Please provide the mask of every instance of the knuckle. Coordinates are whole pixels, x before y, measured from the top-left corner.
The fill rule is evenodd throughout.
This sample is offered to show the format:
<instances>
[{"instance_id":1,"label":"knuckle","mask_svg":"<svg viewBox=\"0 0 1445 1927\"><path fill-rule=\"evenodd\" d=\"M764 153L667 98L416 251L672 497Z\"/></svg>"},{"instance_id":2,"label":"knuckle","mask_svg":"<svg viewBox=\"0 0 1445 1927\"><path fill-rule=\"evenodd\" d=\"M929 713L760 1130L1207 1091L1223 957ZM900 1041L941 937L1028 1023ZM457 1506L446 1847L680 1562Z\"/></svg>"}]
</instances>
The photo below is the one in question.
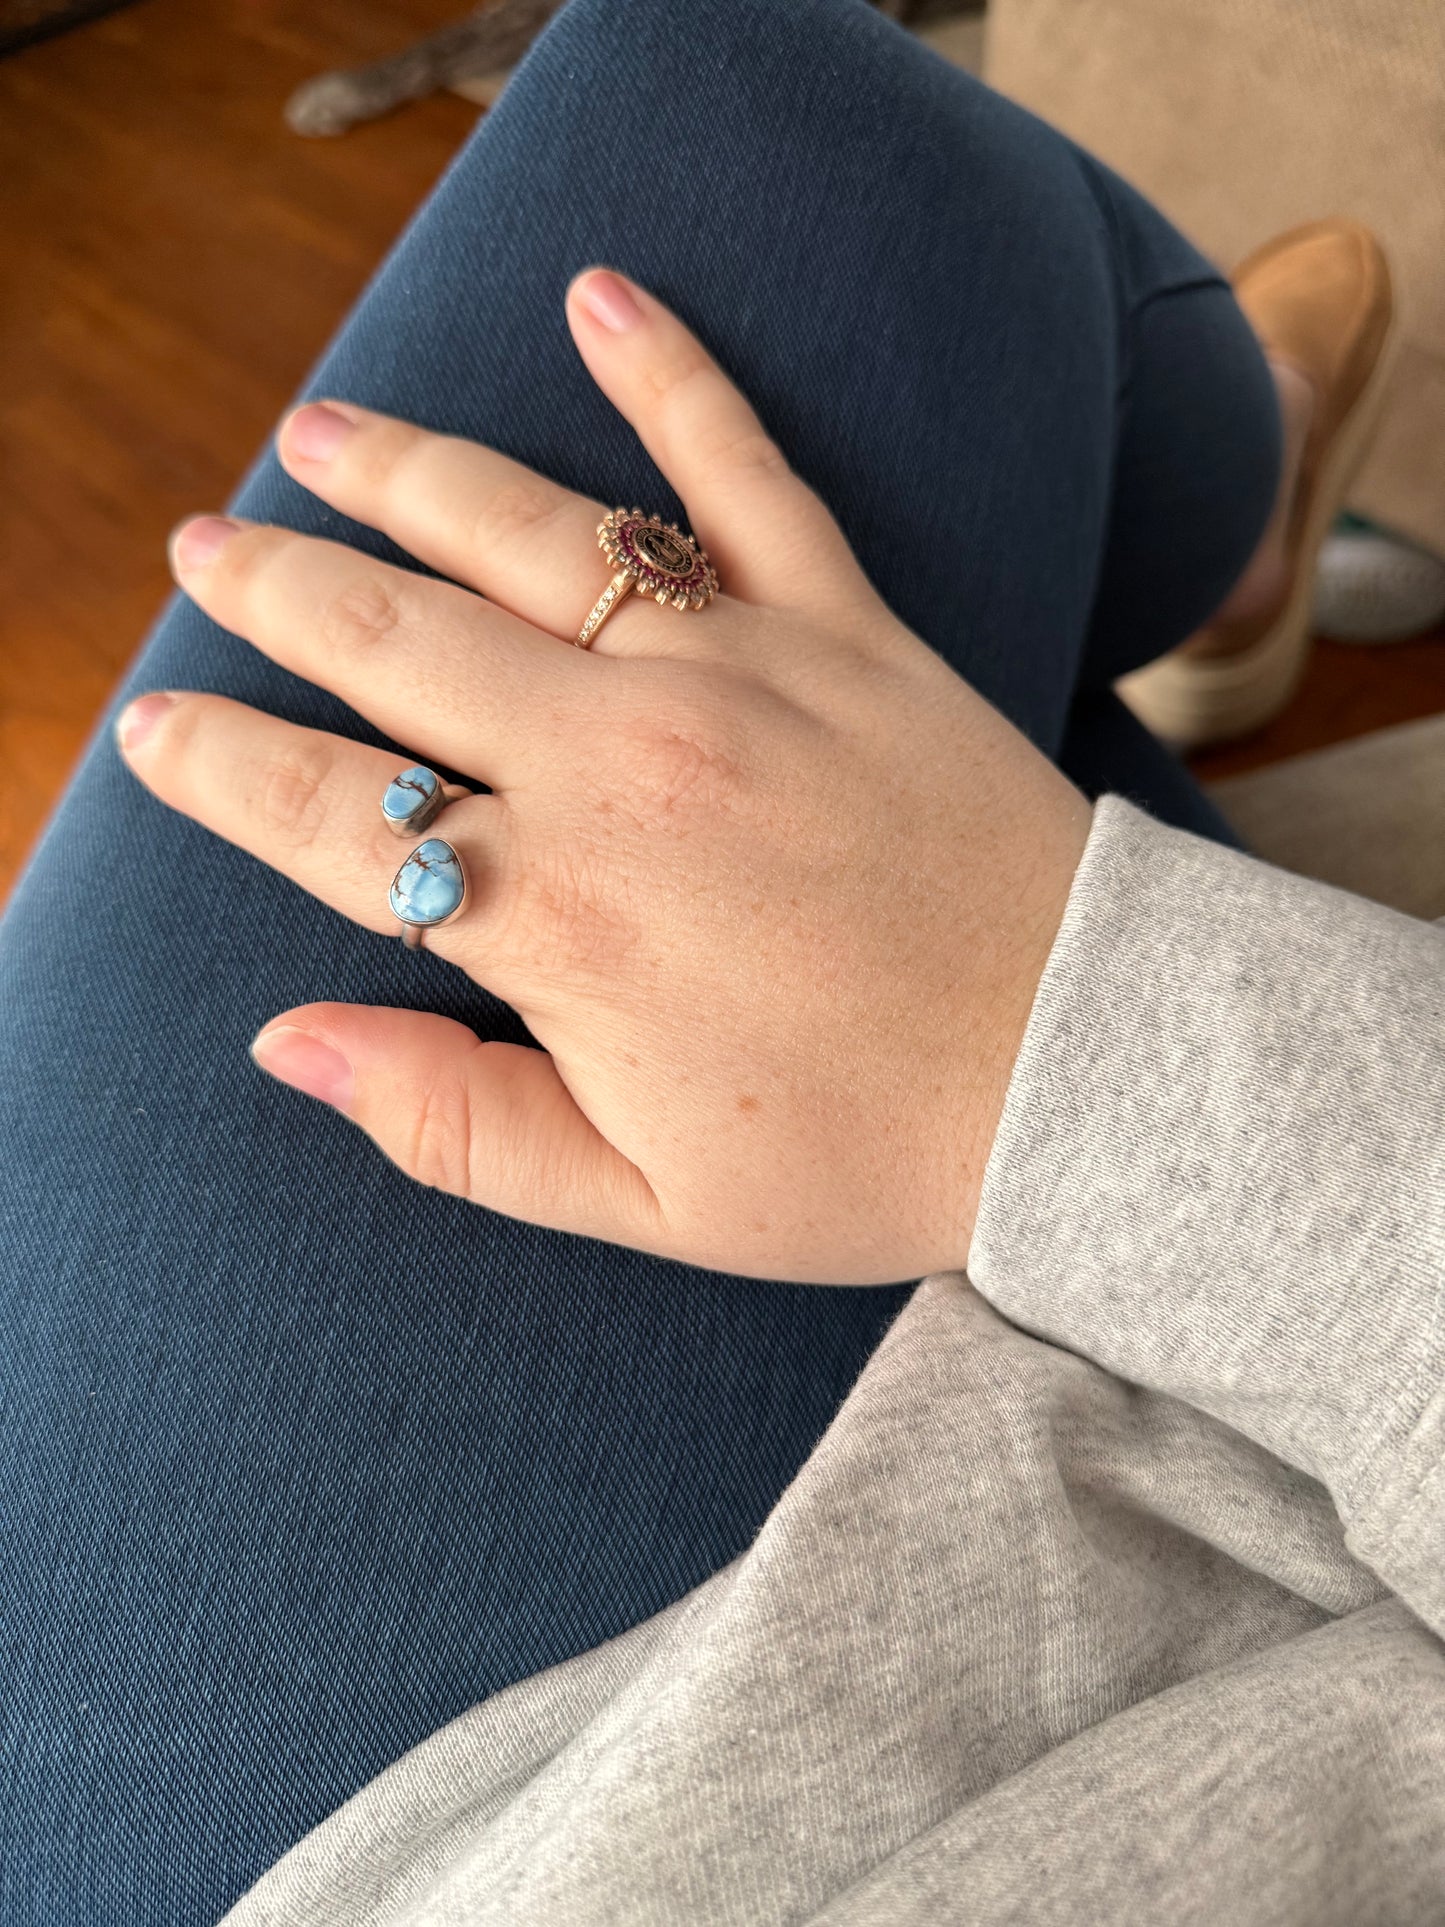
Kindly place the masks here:
<instances>
[{"instance_id":1,"label":"knuckle","mask_svg":"<svg viewBox=\"0 0 1445 1927\"><path fill-rule=\"evenodd\" d=\"M791 470L780 448L759 426L743 428L719 426L713 439L711 459L718 468L771 480L790 477ZM703 453L707 454L707 439L705 435Z\"/></svg>"},{"instance_id":2,"label":"knuckle","mask_svg":"<svg viewBox=\"0 0 1445 1927\"><path fill-rule=\"evenodd\" d=\"M472 544L479 550L504 545L517 539L530 540L554 521L561 503L556 493L539 483L518 479L488 493L476 512L471 533Z\"/></svg>"},{"instance_id":3,"label":"knuckle","mask_svg":"<svg viewBox=\"0 0 1445 1927\"><path fill-rule=\"evenodd\" d=\"M383 642L396 631L403 621L403 611L395 588L379 576L367 576L339 591L324 612L322 626L325 640L332 649L348 653L370 649Z\"/></svg>"},{"instance_id":4,"label":"knuckle","mask_svg":"<svg viewBox=\"0 0 1445 1927\"><path fill-rule=\"evenodd\" d=\"M670 357L653 360L634 371L639 403L648 413L675 406L690 394L693 385L707 374L707 364L696 343L688 343L677 348Z\"/></svg>"},{"instance_id":5,"label":"knuckle","mask_svg":"<svg viewBox=\"0 0 1445 1927\"><path fill-rule=\"evenodd\" d=\"M469 1087L464 1076L449 1076L423 1087L399 1160L408 1174L419 1182L439 1190L462 1196L474 1195L472 1178L473 1136Z\"/></svg>"},{"instance_id":6,"label":"knuckle","mask_svg":"<svg viewBox=\"0 0 1445 1927\"><path fill-rule=\"evenodd\" d=\"M211 567L215 575L239 586L249 587L266 573L291 538L290 533L262 523L258 526L245 528L224 545Z\"/></svg>"},{"instance_id":7,"label":"knuckle","mask_svg":"<svg viewBox=\"0 0 1445 1927\"><path fill-rule=\"evenodd\" d=\"M263 829L292 849L303 849L313 844L320 835L328 814L327 779L333 759L322 744L291 748L273 757L263 770L257 788L257 814Z\"/></svg>"},{"instance_id":8,"label":"knuckle","mask_svg":"<svg viewBox=\"0 0 1445 1927\"><path fill-rule=\"evenodd\" d=\"M364 489L380 492L390 490L409 479L413 467L424 462L435 437L412 424L381 417L365 419L361 432L349 438L343 447L356 479Z\"/></svg>"},{"instance_id":9,"label":"knuckle","mask_svg":"<svg viewBox=\"0 0 1445 1927\"><path fill-rule=\"evenodd\" d=\"M712 470L784 477L792 473L785 456L750 407L711 362L701 355L678 368L660 370L649 377L646 401L649 412L661 412L678 434L685 434L699 463Z\"/></svg>"},{"instance_id":10,"label":"knuckle","mask_svg":"<svg viewBox=\"0 0 1445 1927\"><path fill-rule=\"evenodd\" d=\"M744 475L753 478L771 479L788 477L792 472L781 450L754 416L748 415L742 419L729 415L705 418L690 430L697 460L709 472Z\"/></svg>"}]
</instances>

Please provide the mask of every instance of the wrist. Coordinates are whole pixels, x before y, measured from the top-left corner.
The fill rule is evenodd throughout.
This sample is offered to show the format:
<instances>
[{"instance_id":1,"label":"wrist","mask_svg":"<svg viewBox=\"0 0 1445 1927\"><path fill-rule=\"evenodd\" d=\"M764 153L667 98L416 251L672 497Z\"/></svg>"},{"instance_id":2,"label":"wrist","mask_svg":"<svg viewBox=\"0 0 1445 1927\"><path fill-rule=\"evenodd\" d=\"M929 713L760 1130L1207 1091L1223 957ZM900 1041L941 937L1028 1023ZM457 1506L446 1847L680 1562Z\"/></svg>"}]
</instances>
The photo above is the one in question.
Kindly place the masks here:
<instances>
[{"instance_id":1,"label":"wrist","mask_svg":"<svg viewBox=\"0 0 1445 1927\"><path fill-rule=\"evenodd\" d=\"M952 1268L965 1269L985 1177L1043 975L1055 945L1093 824L1093 808L1082 793L1050 767L1023 825L1017 825L1010 852L1009 914L1000 921L992 938L986 994L981 1003L976 1050L964 1116Z\"/></svg>"}]
</instances>

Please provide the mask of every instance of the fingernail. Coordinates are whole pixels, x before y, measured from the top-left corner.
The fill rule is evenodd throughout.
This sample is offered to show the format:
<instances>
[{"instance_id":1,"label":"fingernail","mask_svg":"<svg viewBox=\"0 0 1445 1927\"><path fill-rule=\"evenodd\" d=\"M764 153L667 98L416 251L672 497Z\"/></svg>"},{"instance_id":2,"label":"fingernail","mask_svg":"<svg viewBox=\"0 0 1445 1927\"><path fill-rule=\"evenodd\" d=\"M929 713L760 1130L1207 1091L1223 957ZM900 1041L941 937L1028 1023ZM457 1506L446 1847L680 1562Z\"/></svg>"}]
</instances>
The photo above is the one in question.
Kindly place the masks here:
<instances>
[{"instance_id":1,"label":"fingernail","mask_svg":"<svg viewBox=\"0 0 1445 1927\"><path fill-rule=\"evenodd\" d=\"M579 297L583 305L596 320L612 332L627 332L643 319L643 312L627 284L618 276L607 271L598 271L587 277L579 287Z\"/></svg>"},{"instance_id":2,"label":"fingernail","mask_svg":"<svg viewBox=\"0 0 1445 1927\"><path fill-rule=\"evenodd\" d=\"M285 431L287 451L306 459L321 462L330 461L355 428L356 420L334 405L323 403L305 405L291 417Z\"/></svg>"},{"instance_id":3,"label":"fingernail","mask_svg":"<svg viewBox=\"0 0 1445 1927\"><path fill-rule=\"evenodd\" d=\"M202 516L184 523L173 536L171 546L173 563L177 569L198 569L211 563L223 547L244 526L240 522L224 516Z\"/></svg>"},{"instance_id":4,"label":"fingernail","mask_svg":"<svg viewBox=\"0 0 1445 1927\"><path fill-rule=\"evenodd\" d=\"M178 700L170 692L156 691L136 699L125 708L117 720L116 731L120 746L126 754L132 754L143 744L160 718Z\"/></svg>"},{"instance_id":5,"label":"fingernail","mask_svg":"<svg viewBox=\"0 0 1445 1927\"><path fill-rule=\"evenodd\" d=\"M252 1043L251 1054L260 1067L274 1078L310 1096L346 1112L353 1095L354 1076L351 1064L340 1052L297 1027L282 1025L262 1031Z\"/></svg>"}]
</instances>

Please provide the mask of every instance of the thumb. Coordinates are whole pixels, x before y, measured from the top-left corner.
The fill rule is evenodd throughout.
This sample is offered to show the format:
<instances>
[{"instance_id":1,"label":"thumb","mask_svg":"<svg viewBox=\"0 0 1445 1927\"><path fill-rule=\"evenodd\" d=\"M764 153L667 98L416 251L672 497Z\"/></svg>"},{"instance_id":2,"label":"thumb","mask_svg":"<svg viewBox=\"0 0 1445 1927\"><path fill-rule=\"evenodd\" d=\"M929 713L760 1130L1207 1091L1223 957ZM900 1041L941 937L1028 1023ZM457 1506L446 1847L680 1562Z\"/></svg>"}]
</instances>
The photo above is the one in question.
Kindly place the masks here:
<instances>
[{"instance_id":1,"label":"thumb","mask_svg":"<svg viewBox=\"0 0 1445 1927\"><path fill-rule=\"evenodd\" d=\"M256 1063L276 1079L331 1105L353 1120L409 1177L511 1216L576 1233L657 1250L665 1228L654 1193L640 1171L605 1139L577 1105L550 1055L537 1049L481 1040L463 1024L440 1016L398 1009L319 1002L284 1013L262 1029L251 1046Z\"/></svg>"}]
</instances>

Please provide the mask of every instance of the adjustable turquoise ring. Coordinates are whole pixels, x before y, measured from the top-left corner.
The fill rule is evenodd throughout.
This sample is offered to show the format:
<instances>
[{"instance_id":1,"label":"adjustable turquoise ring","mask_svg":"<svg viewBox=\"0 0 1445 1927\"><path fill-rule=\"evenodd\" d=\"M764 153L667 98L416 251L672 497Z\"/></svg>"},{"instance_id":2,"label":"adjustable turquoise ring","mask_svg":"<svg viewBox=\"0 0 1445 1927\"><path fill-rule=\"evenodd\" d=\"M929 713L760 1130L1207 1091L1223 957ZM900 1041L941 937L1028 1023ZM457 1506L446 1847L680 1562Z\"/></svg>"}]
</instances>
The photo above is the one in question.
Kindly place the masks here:
<instances>
[{"instance_id":1,"label":"adjustable turquoise ring","mask_svg":"<svg viewBox=\"0 0 1445 1927\"><path fill-rule=\"evenodd\" d=\"M461 911L467 901L468 881L461 858L452 845L441 837L431 837L420 843L403 862L392 881L389 892L389 906L401 926L401 934L408 947L421 947L426 931L450 920ZM409 836L424 830L447 804L471 794L460 786L443 784L435 772L422 766L411 766L393 779L382 798L382 814L389 827L398 835Z\"/></svg>"},{"instance_id":2,"label":"adjustable turquoise ring","mask_svg":"<svg viewBox=\"0 0 1445 1927\"><path fill-rule=\"evenodd\" d=\"M460 800L471 793L459 786L444 784L434 771L423 766L412 766L400 772L389 784L382 798L381 810L388 827L399 836L419 835L427 829L446 804Z\"/></svg>"}]
</instances>

